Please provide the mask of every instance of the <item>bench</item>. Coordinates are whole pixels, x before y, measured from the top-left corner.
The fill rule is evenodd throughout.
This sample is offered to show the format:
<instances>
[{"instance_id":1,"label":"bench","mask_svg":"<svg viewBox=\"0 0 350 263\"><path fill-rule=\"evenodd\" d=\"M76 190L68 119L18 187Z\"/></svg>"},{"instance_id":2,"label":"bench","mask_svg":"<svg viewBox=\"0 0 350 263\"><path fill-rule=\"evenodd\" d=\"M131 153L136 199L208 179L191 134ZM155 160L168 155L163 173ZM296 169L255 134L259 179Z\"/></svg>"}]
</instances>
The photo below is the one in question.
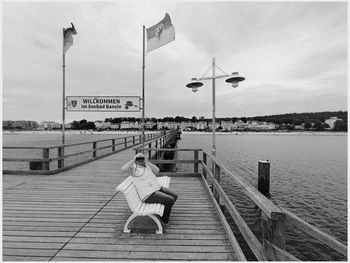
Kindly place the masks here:
<instances>
[{"instance_id":1,"label":"bench","mask_svg":"<svg viewBox=\"0 0 350 263\"><path fill-rule=\"evenodd\" d=\"M144 203L140 198L138 194L135 186L132 180L131 176L129 176L118 186L115 188L118 193L119 191L123 193L128 203L129 207L133 213L126 222L124 226L124 233L130 233L128 226L131 221L138 216L148 216L154 220L158 227L156 234L163 234L163 228L159 218L156 215L162 216L164 211L165 206L161 204L151 203L153 204ZM170 177L166 176L156 178L159 182L162 187L169 187L170 183Z\"/></svg>"}]
</instances>

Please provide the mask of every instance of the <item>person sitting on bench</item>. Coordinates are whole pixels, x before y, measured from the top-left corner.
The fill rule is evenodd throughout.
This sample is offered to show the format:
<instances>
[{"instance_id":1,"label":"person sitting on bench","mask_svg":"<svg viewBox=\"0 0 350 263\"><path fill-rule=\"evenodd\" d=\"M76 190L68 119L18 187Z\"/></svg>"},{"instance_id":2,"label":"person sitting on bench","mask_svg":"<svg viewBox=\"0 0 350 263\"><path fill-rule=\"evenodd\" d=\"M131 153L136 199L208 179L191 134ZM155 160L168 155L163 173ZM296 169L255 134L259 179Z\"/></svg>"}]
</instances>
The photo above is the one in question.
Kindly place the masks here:
<instances>
[{"instance_id":1,"label":"person sitting on bench","mask_svg":"<svg viewBox=\"0 0 350 263\"><path fill-rule=\"evenodd\" d=\"M126 171L130 171L132 176L132 180L140 197L141 200L146 203L159 203L164 205L165 207L163 215L160 219L161 219L161 223L165 226L169 226L169 218L171 211L172 207L178 198L178 194L165 187L162 187L159 183L156 176L159 172L159 168L146 160L144 155L142 153L138 153L135 157L121 168L121 170Z\"/></svg>"}]
</instances>

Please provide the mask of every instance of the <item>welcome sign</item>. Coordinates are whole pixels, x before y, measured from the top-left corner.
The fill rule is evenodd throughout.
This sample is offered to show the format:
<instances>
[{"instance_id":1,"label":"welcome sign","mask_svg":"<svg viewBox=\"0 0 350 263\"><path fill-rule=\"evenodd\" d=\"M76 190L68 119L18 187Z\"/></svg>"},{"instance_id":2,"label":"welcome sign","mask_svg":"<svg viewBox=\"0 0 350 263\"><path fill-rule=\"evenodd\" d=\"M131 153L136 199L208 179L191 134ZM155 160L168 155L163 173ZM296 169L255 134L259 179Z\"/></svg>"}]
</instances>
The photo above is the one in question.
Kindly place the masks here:
<instances>
[{"instance_id":1,"label":"welcome sign","mask_svg":"<svg viewBox=\"0 0 350 263\"><path fill-rule=\"evenodd\" d=\"M98 111L102 112L107 111L130 112L140 112L140 96L67 96L66 99L67 107L67 111Z\"/></svg>"}]
</instances>

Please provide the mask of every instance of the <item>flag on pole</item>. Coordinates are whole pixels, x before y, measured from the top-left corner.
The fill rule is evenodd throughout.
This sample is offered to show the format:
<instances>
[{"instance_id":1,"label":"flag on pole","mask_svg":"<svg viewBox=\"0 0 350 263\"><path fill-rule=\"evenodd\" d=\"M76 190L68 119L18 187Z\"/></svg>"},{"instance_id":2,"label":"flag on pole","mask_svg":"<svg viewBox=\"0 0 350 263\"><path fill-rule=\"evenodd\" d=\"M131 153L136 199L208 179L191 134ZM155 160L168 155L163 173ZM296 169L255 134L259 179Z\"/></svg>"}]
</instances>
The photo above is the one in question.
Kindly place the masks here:
<instances>
[{"instance_id":1,"label":"flag on pole","mask_svg":"<svg viewBox=\"0 0 350 263\"><path fill-rule=\"evenodd\" d=\"M151 27L146 29L147 31L147 52L151 51L160 47L167 44L168 43L175 40L175 30L173 25L172 25L170 17L168 13L166 13L165 18L155 25Z\"/></svg>"},{"instance_id":2,"label":"flag on pole","mask_svg":"<svg viewBox=\"0 0 350 263\"><path fill-rule=\"evenodd\" d=\"M74 23L71 23L72 27L70 28L64 29L64 39L63 50L65 54L69 48L69 47L73 45L73 36L71 35L76 35L77 33L73 24Z\"/></svg>"}]
</instances>

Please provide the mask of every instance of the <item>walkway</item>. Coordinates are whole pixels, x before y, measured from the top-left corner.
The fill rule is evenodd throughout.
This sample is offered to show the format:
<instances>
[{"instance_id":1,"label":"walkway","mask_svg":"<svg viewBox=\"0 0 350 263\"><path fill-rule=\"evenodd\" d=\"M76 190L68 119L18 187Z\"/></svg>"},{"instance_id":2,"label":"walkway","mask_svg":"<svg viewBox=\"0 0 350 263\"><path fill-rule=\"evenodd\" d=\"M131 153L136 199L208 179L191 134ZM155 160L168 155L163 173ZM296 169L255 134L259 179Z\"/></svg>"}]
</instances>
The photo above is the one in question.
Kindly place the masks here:
<instances>
[{"instance_id":1,"label":"walkway","mask_svg":"<svg viewBox=\"0 0 350 263\"><path fill-rule=\"evenodd\" d=\"M155 260L235 260L234 253L200 177L172 177L170 188L179 193L179 198L173 209L170 220L171 225L165 229L165 233L161 235L154 234L156 225L146 218L137 218L134 223L135 233L127 234L123 233L123 227L126 220L131 213L122 194L116 194L114 188L128 175L120 173L120 167L133 157L133 151L129 149L107 157L58 174L46 176L31 175L27 176L3 175L3 261L57 261Z\"/></svg>"}]
</instances>

